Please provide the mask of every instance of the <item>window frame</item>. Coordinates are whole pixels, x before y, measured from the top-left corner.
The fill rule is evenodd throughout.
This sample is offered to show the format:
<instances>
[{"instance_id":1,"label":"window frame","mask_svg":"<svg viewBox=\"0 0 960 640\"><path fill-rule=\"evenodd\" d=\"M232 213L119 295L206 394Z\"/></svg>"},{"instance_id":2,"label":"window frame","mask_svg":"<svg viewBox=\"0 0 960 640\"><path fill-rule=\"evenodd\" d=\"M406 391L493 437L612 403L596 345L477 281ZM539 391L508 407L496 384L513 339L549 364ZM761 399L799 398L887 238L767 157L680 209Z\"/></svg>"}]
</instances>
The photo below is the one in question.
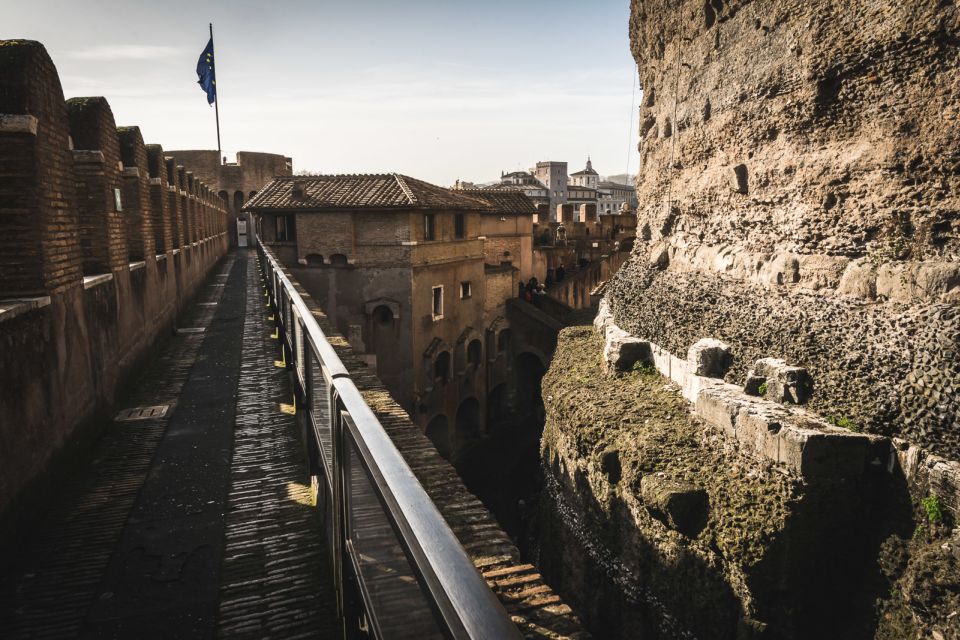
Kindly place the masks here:
<instances>
[{"instance_id":1,"label":"window frame","mask_svg":"<svg viewBox=\"0 0 960 640\"><path fill-rule=\"evenodd\" d=\"M424 222L423 235L425 241L432 241L436 240L436 221L435 214L431 213L425 213L423 221Z\"/></svg>"},{"instance_id":2,"label":"window frame","mask_svg":"<svg viewBox=\"0 0 960 640\"><path fill-rule=\"evenodd\" d=\"M444 285L436 285L432 287L431 309L432 313L432 320L437 321L443 319L444 293ZM437 292L439 292L439 313L437 313L438 305L438 301Z\"/></svg>"},{"instance_id":3,"label":"window frame","mask_svg":"<svg viewBox=\"0 0 960 640\"><path fill-rule=\"evenodd\" d=\"M466 237L466 218L464 213L454 213L454 234L456 239L462 239Z\"/></svg>"},{"instance_id":4,"label":"window frame","mask_svg":"<svg viewBox=\"0 0 960 640\"><path fill-rule=\"evenodd\" d=\"M463 300L472 298L472 281L461 281L460 286L460 299Z\"/></svg>"}]
</instances>

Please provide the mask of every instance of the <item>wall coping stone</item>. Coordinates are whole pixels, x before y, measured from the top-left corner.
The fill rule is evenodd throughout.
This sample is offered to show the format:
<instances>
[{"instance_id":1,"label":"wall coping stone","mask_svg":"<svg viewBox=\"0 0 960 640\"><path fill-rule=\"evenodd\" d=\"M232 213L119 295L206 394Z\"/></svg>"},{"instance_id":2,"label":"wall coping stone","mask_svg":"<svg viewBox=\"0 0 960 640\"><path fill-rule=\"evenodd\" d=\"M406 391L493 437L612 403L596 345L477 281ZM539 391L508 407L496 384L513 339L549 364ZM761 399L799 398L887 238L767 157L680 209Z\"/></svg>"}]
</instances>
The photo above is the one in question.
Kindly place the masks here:
<instances>
[{"instance_id":1,"label":"wall coping stone","mask_svg":"<svg viewBox=\"0 0 960 640\"><path fill-rule=\"evenodd\" d=\"M135 262L129 263L129 270L132 271L140 269L145 267L145 261L139 261Z\"/></svg>"},{"instance_id":2,"label":"wall coping stone","mask_svg":"<svg viewBox=\"0 0 960 640\"><path fill-rule=\"evenodd\" d=\"M24 114L0 114L0 133L25 133L31 135L37 135L38 120L35 116Z\"/></svg>"},{"instance_id":3,"label":"wall coping stone","mask_svg":"<svg viewBox=\"0 0 960 640\"><path fill-rule=\"evenodd\" d=\"M888 438L869 434L857 433L832 425L816 415L801 408L746 394L741 387L727 383L720 379L697 374L696 353L691 353L689 359L681 359L653 342L643 341L649 348L650 357L658 372L678 385L684 398L690 403L692 412L707 423L717 428L744 452L780 465L806 479L815 478L859 477L867 465L887 465L890 447ZM595 322L595 329L605 339L605 357L613 339L623 340L634 337L614 324L608 306L603 305Z\"/></svg>"},{"instance_id":4,"label":"wall coping stone","mask_svg":"<svg viewBox=\"0 0 960 640\"><path fill-rule=\"evenodd\" d=\"M100 164L105 163L105 158L103 152L99 150L74 150L72 151L74 162L89 164Z\"/></svg>"},{"instance_id":5,"label":"wall coping stone","mask_svg":"<svg viewBox=\"0 0 960 640\"><path fill-rule=\"evenodd\" d=\"M0 322L12 319L29 311L47 306L51 304L51 296L39 296L41 297L24 298L6 299L0 300Z\"/></svg>"},{"instance_id":6,"label":"wall coping stone","mask_svg":"<svg viewBox=\"0 0 960 640\"><path fill-rule=\"evenodd\" d=\"M134 177L138 178L140 174L139 173L139 167L123 167L123 177L127 178L128 177Z\"/></svg>"},{"instance_id":7,"label":"wall coping stone","mask_svg":"<svg viewBox=\"0 0 960 640\"><path fill-rule=\"evenodd\" d=\"M113 273L106 273L104 274L100 274L89 276L85 276L83 279L83 288L87 290L115 279Z\"/></svg>"},{"instance_id":8,"label":"wall coping stone","mask_svg":"<svg viewBox=\"0 0 960 640\"><path fill-rule=\"evenodd\" d=\"M150 178L150 185L153 186L160 186L162 183L161 178L157 177L155 178Z\"/></svg>"}]
</instances>

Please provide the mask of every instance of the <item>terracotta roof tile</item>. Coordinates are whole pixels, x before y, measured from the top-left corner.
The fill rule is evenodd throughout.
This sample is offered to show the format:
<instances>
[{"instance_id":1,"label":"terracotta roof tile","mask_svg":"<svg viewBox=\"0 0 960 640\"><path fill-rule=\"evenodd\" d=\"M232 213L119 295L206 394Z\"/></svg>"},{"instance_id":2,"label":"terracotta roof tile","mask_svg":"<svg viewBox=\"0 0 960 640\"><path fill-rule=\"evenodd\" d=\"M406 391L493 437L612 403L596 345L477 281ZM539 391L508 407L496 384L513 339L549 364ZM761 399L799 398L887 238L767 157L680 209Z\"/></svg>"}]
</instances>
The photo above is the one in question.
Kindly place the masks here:
<instances>
[{"instance_id":1,"label":"terracotta roof tile","mask_svg":"<svg viewBox=\"0 0 960 640\"><path fill-rule=\"evenodd\" d=\"M399 174L361 174L294 176L276 177L246 203L243 210L254 211L279 210L302 211L315 211L358 208L399 209L451 209L485 211L500 213L523 213L536 211L531 202L522 194L491 194L483 190L452 190Z\"/></svg>"}]
</instances>

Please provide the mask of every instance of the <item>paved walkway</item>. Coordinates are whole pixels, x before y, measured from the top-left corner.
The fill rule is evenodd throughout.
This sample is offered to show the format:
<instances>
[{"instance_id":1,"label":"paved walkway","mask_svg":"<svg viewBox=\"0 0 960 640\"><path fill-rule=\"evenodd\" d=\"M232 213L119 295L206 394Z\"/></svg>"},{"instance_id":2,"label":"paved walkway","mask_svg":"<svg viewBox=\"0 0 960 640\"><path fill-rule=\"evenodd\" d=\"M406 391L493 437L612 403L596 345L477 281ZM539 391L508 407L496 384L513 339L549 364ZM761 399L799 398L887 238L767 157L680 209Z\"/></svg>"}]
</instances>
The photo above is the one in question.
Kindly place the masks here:
<instances>
[{"instance_id":1,"label":"paved walkway","mask_svg":"<svg viewBox=\"0 0 960 640\"><path fill-rule=\"evenodd\" d=\"M254 253L227 256L179 324L182 329L144 373L123 408L168 406L166 415L131 421L112 420L83 470L66 480L44 519L17 550L4 549L0 558L0 638L194 638L233 637L265 638L336 637L335 602L327 570L322 528L316 510L311 507L305 466L294 417L282 411L281 403L290 403L291 392L285 371L274 366L279 344L272 338Z\"/></svg>"}]
</instances>

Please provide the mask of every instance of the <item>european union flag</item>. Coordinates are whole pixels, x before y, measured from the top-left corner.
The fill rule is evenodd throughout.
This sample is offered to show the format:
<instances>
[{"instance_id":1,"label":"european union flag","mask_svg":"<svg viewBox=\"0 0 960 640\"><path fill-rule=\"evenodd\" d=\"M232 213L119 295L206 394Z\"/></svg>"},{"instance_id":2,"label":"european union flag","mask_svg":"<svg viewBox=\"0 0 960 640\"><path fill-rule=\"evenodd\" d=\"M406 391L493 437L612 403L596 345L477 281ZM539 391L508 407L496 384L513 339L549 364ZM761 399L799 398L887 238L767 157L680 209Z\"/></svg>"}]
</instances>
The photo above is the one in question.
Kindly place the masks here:
<instances>
[{"instance_id":1,"label":"european union flag","mask_svg":"<svg viewBox=\"0 0 960 640\"><path fill-rule=\"evenodd\" d=\"M208 104L213 104L216 99L216 85L213 41L211 37L206 47L200 56L197 65L198 83L207 94Z\"/></svg>"}]
</instances>

